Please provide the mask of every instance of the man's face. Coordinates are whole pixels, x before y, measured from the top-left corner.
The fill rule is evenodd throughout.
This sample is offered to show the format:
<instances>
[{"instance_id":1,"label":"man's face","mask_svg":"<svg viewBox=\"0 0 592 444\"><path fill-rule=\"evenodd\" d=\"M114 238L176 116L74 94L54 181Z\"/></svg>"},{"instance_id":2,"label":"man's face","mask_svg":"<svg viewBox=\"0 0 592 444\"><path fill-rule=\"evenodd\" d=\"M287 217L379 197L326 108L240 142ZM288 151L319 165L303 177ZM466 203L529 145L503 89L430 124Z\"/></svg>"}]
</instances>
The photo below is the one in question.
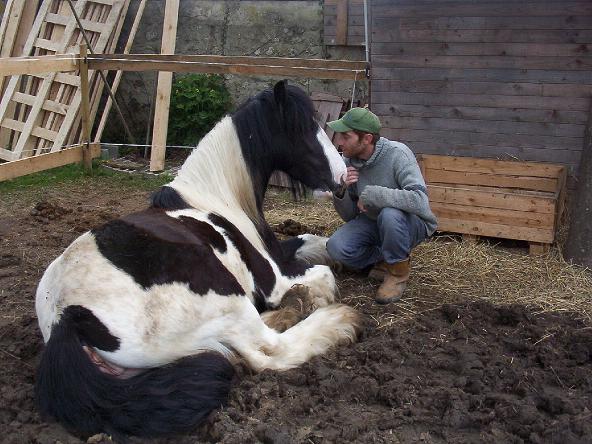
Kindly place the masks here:
<instances>
[{"instance_id":1,"label":"man's face","mask_svg":"<svg viewBox=\"0 0 592 444\"><path fill-rule=\"evenodd\" d=\"M335 134L334 142L337 147L341 148L344 156L348 158L355 158L360 156L358 155L365 151L365 147L359 137L358 134L353 131L349 131L345 132L339 132Z\"/></svg>"}]
</instances>

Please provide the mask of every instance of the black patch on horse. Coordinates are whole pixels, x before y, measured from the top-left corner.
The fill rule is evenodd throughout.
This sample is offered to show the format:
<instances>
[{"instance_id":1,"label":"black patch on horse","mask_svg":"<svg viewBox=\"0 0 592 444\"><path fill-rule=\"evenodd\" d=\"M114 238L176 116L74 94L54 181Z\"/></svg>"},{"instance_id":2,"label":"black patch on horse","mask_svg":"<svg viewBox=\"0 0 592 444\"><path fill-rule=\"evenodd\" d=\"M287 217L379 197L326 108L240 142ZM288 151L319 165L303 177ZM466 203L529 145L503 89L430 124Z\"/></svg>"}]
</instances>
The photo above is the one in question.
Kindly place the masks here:
<instances>
[{"instance_id":1,"label":"black patch on horse","mask_svg":"<svg viewBox=\"0 0 592 444\"><path fill-rule=\"evenodd\" d=\"M211 227L205 228L206 223L197 221L187 222L188 217L182 220L167 216L162 210L150 209L108 223L92 231L100 252L117 267L130 275L140 285L146 289L154 285L178 282L187 283L192 292L204 294L211 290L221 295L244 295L245 291L231 273L214 254L213 248L226 251L224 238Z\"/></svg>"},{"instance_id":2,"label":"black patch on horse","mask_svg":"<svg viewBox=\"0 0 592 444\"><path fill-rule=\"evenodd\" d=\"M106 326L88 309L79 305L71 305L66 308L62 314L62 318L65 322L69 322L74 327L79 338L86 344L101 350L111 352L115 351L119 349L120 341L116 336L112 335Z\"/></svg>"},{"instance_id":3,"label":"black patch on horse","mask_svg":"<svg viewBox=\"0 0 592 444\"><path fill-rule=\"evenodd\" d=\"M211 246L217 249L221 253L226 253L227 247L224 237L208 223L186 216L179 216L178 219L180 221L200 239L206 239L210 242Z\"/></svg>"},{"instance_id":4,"label":"black patch on horse","mask_svg":"<svg viewBox=\"0 0 592 444\"><path fill-rule=\"evenodd\" d=\"M276 281L272 268L268 261L260 254L246 238L234 225L225 218L216 214L211 213L207 216L214 224L224 229L225 233L238 250L243 261L253 276L256 288L253 294L255 301L255 306L259 312L265 311L267 307L266 301L266 297L270 295Z\"/></svg>"},{"instance_id":5,"label":"black patch on horse","mask_svg":"<svg viewBox=\"0 0 592 444\"><path fill-rule=\"evenodd\" d=\"M152 194L151 199L151 208L158 208L166 210L179 210L192 208L181 196L175 189L169 186L163 186L157 191Z\"/></svg>"}]
</instances>

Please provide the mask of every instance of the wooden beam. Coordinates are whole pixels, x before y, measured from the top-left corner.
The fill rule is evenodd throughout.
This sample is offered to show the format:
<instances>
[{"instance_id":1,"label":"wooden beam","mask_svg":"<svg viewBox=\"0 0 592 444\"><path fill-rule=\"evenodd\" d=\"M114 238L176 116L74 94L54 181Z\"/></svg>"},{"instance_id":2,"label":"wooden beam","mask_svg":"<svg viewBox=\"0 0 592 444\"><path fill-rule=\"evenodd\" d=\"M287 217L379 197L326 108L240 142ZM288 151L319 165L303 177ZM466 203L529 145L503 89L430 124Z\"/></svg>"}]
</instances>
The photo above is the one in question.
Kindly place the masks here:
<instances>
[{"instance_id":1,"label":"wooden beam","mask_svg":"<svg viewBox=\"0 0 592 444\"><path fill-rule=\"evenodd\" d=\"M347 45L348 27L348 0L339 0L337 4L336 29L336 36L335 43L338 45Z\"/></svg>"},{"instance_id":2,"label":"wooden beam","mask_svg":"<svg viewBox=\"0 0 592 444\"><path fill-rule=\"evenodd\" d=\"M77 163L83 161L83 144L75 147L65 149L58 152L42 154L37 156L22 159L0 164L0 181L2 181L49 169L58 167L73 163ZM90 146L90 154L92 158L99 157L101 153L100 143L92 143Z\"/></svg>"},{"instance_id":3,"label":"wooden beam","mask_svg":"<svg viewBox=\"0 0 592 444\"><path fill-rule=\"evenodd\" d=\"M0 76L25 75L34 75L53 72L68 72L77 70L76 55L72 54L61 54L59 55L53 55L29 57L14 57L0 58Z\"/></svg>"},{"instance_id":4,"label":"wooden beam","mask_svg":"<svg viewBox=\"0 0 592 444\"><path fill-rule=\"evenodd\" d=\"M160 71L183 72L198 72L222 74L257 75L264 75L348 80L363 79L366 66L366 62L360 61L268 57L261 57L202 55L165 55L141 54L123 55L119 54L109 55L96 54L89 57L89 69L101 69L131 71Z\"/></svg>"},{"instance_id":5,"label":"wooden beam","mask_svg":"<svg viewBox=\"0 0 592 444\"><path fill-rule=\"evenodd\" d=\"M173 72L159 72L158 81L153 129L151 159L150 164L150 171L162 171L164 168L170 101ZM161 48L161 54L174 54L175 50L179 4L179 0L166 0Z\"/></svg>"}]
</instances>

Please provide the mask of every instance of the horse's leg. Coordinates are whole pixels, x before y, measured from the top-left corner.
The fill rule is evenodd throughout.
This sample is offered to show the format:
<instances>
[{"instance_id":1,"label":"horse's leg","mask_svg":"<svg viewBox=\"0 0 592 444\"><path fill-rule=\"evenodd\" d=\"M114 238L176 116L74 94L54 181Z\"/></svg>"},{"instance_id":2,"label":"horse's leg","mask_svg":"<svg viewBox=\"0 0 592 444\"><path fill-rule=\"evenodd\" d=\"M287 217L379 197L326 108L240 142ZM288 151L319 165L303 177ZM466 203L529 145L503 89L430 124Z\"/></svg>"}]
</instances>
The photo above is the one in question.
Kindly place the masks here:
<instances>
[{"instance_id":1,"label":"horse's leg","mask_svg":"<svg viewBox=\"0 0 592 444\"><path fill-rule=\"evenodd\" d=\"M344 305L334 304L318 309L305 319L281 334L266 325L254 306L245 300L246 304L241 309L237 319L233 319L232 324L240 329L240 334L230 329L223 339L224 343L238 353L247 363L250 367L257 371L261 371L265 369L286 370L297 366L307 361L313 357L324 353L335 345L354 342L362 323L359 313L352 308Z\"/></svg>"},{"instance_id":2,"label":"horse's leg","mask_svg":"<svg viewBox=\"0 0 592 444\"><path fill-rule=\"evenodd\" d=\"M278 283L268 299L268 304L273 307L278 307L283 306L282 301L293 292L302 300L304 304L313 308L323 307L335 302L335 295L338 290L333 273L328 266L318 265L303 269L301 274L291 276L277 275ZM300 287L306 287L302 290Z\"/></svg>"}]
</instances>

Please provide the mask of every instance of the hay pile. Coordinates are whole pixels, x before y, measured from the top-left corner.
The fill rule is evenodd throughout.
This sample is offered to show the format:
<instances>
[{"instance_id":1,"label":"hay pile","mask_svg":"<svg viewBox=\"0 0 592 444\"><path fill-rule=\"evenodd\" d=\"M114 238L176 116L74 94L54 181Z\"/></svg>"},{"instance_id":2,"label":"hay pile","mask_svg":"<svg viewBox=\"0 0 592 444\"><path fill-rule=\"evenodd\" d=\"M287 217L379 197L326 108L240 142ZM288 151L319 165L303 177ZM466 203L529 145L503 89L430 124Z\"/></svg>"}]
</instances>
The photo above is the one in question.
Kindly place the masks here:
<instances>
[{"instance_id":1,"label":"hay pile","mask_svg":"<svg viewBox=\"0 0 592 444\"><path fill-rule=\"evenodd\" d=\"M440 236L417 247L412 255L412 276L404 298L396 306L396 313L388 313L384 310L375 310L374 318L379 328L386 328L412 318L425 311L432 310L445 303L462 303L481 299L496 304L523 304L540 312L551 311L571 312L592 326L592 273L588 270L567 264L555 248L547 255L537 257L529 256L526 248L508 248L483 242L463 242L460 237ZM266 199L265 217L273 228L287 219L297 221L316 234L329 235L343 223L334 210L330 201L307 199L295 203L287 192L270 190ZM367 306L377 286L364 279L347 275L340 276L339 282L344 301L350 305Z\"/></svg>"}]
</instances>

